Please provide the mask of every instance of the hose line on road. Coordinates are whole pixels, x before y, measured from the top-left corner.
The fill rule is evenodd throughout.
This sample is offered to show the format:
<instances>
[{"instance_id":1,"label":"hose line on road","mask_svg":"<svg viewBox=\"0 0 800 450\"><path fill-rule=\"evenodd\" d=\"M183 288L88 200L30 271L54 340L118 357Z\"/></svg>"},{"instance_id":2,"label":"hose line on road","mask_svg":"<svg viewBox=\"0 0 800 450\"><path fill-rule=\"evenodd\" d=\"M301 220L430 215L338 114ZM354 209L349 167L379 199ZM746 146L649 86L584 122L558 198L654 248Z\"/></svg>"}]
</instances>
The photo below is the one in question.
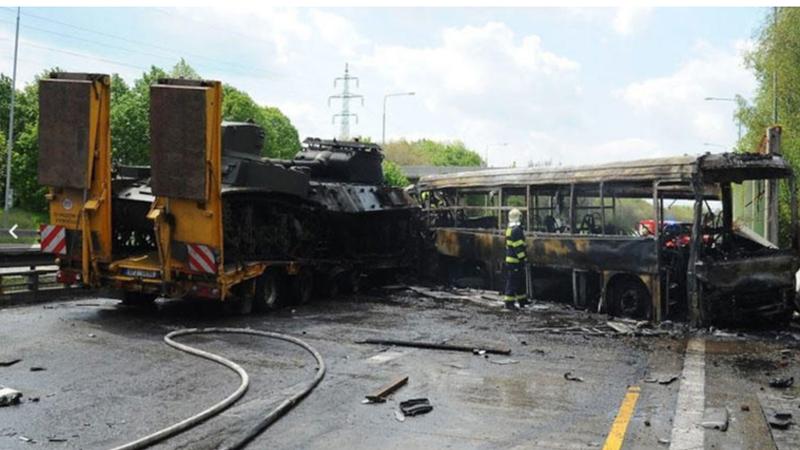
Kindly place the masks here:
<instances>
[{"instance_id":1,"label":"hose line on road","mask_svg":"<svg viewBox=\"0 0 800 450\"><path fill-rule=\"evenodd\" d=\"M193 427L205 420L223 411L242 397L249 387L249 376L241 366L219 355L174 341L173 337L202 334L243 334L261 336L285 341L299 346L309 352L316 360L318 367L314 378L302 389L285 400L263 418L242 438L233 444L222 447L231 450L241 448L272 424L306 396L317 386L324 376L326 369L324 361L318 351L302 340L288 335L272 332L240 328L193 328L177 330L167 334L164 338L166 344L181 351L213 361L226 367L237 373L241 381L239 387L230 395L216 404L190 417L151 434L112 449L113 450L132 450L145 448Z\"/></svg>"}]
</instances>

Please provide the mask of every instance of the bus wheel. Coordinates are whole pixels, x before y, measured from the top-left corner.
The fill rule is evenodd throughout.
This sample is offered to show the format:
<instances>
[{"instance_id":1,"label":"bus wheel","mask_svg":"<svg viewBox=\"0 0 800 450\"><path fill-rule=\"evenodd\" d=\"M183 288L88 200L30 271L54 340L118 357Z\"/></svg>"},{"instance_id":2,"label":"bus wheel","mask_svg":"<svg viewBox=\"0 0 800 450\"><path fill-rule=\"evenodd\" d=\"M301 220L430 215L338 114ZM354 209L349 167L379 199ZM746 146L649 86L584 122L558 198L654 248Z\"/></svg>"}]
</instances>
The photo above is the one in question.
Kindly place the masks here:
<instances>
[{"instance_id":1,"label":"bus wheel","mask_svg":"<svg viewBox=\"0 0 800 450\"><path fill-rule=\"evenodd\" d=\"M267 270L258 278L256 283L255 298L252 306L259 312L264 312L276 309L281 306L282 301L281 288L281 276L276 270Z\"/></svg>"},{"instance_id":2,"label":"bus wheel","mask_svg":"<svg viewBox=\"0 0 800 450\"><path fill-rule=\"evenodd\" d=\"M642 281L633 276L624 276L614 281L608 290L610 311L612 315L641 319L649 319L651 306L651 297L648 290Z\"/></svg>"},{"instance_id":3,"label":"bus wheel","mask_svg":"<svg viewBox=\"0 0 800 450\"><path fill-rule=\"evenodd\" d=\"M314 278L312 270L308 269L302 270L296 275L292 277L292 291L295 301L300 304L306 304L311 300L314 289Z\"/></svg>"}]
</instances>

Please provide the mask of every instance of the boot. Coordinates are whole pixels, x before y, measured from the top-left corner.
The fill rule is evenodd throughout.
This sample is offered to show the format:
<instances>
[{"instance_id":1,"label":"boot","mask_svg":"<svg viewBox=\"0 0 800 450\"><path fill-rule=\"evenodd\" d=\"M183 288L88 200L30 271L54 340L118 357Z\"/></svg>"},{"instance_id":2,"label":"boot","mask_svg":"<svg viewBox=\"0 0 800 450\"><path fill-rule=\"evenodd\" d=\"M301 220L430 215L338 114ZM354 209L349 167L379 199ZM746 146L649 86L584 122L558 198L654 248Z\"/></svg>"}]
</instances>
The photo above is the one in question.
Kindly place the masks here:
<instances>
[{"instance_id":1,"label":"boot","mask_svg":"<svg viewBox=\"0 0 800 450\"><path fill-rule=\"evenodd\" d=\"M527 308L532 303L527 299L520 299L518 302L520 308Z\"/></svg>"},{"instance_id":2,"label":"boot","mask_svg":"<svg viewBox=\"0 0 800 450\"><path fill-rule=\"evenodd\" d=\"M513 301L505 301L504 304L505 308L509 310L517 310L518 308L515 302Z\"/></svg>"}]
</instances>

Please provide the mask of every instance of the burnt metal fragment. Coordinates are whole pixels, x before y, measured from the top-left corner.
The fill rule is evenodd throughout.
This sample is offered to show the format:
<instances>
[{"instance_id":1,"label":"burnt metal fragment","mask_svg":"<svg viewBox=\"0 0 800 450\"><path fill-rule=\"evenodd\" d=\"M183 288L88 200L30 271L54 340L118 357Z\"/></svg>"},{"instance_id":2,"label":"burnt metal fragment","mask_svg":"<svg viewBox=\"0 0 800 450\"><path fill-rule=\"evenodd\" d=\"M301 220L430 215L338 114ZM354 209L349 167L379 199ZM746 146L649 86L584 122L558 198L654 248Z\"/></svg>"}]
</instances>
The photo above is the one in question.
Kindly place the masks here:
<instances>
[{"instance_id":1,"label":"burnt metal fragment","mask_svg":"<svg viewBox=\"0 0 800 450\"><path fill-rule=\"evenodd\" d=\"M430 403L429 399L425 398L416 398L407 400L400 403L400 409L405 416L413 416L427 413L432 411L433 407Z\"/></svg>"},{"instance_id":2,"label":"burnt metal fragment","mask_svg":"<svg viewBox=\"0 0 800 450\"><path fill-rule=\"evenodd\" d=\"M769 386L775 388L787 388L792 386L794 382L794 377L778 377L773 379L769 381Z\"/></svg>"}]
</instances>

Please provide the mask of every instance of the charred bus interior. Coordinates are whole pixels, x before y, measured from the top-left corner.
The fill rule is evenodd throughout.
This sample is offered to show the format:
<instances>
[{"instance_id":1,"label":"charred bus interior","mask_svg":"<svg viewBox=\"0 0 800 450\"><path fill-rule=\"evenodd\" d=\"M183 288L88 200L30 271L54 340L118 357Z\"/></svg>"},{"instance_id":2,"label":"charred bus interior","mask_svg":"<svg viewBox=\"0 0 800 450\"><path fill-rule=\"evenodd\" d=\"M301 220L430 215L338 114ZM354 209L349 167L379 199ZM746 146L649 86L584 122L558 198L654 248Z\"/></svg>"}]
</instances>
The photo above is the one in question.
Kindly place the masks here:
<instances>
[{"instance_id":1,"label":"charred bus interior","mask_svg":"<svg viewBox=\"0 0 800 450\"><path fill-rule=\"evenodd\" d=\"M502 285L502 230L506 227L508 211L515 207L522 211L531 269L531 284L536 298L571 302L575 307L605 311L611 314L652 320L689 319L696 323L736 323L757 318L769 321L789 319L794 306L794 274L798 268L796 225L796 207L792 207L789 237L781 249L751 230L740 211L734 211L733 191L744 186L764 186L771 182L779 184L794 197L794 177L788 163L777 155L724 154L649 160L592 167L547 169L502 169L453 175L434 176L421 180L418 189L430 226L434 228L442 273L451 283L500 289Z\"/></svg>"}]
</instances>

